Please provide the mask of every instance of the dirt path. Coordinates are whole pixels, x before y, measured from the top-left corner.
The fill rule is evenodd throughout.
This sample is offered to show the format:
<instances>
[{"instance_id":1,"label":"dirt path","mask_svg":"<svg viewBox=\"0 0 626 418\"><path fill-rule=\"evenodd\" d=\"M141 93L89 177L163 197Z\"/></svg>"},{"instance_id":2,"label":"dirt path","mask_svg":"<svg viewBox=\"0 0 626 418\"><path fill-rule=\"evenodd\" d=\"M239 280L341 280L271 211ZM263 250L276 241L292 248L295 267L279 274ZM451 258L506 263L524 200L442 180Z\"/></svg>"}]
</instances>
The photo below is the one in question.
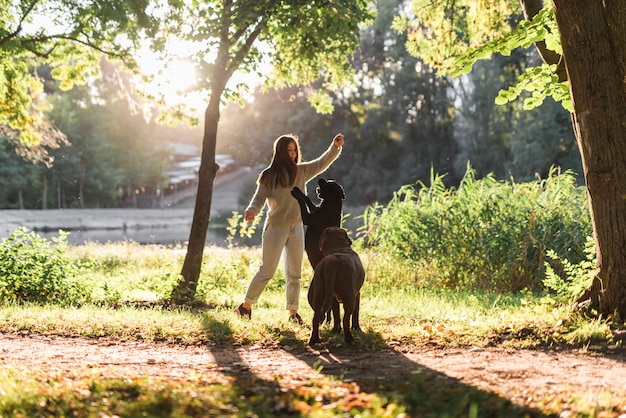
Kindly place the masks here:
<instances>
[{"instance_id":1,"label":"dirt path","mask_svg":"<svg viewBox=\"0 0 626 418\"><path fill-rule=\"evenodd\" d=\"M315 376L320 365L322 374L337 376L364 386L426 371L453 378L461 383L503 396L520 405L527 405L533 402L533 393L547 394L566 391L594 400L605 392L623 396L626 385L626 357L623 353L615 355L557 351L514 350L500 348L478 349L414 349L398 346L381 351L365 351L347 347L299 348L271 348L231 346L203 346L185 347L154 343L102 341L77 338L6 335L0 335L0 359L3 365L28 370L79 372L83 369L109 376L187 376L192 373L214 377L253 374L262 379L272 381L279 378L292 384L305 381ZM621 412L626 415L626 404Z\"/></svg>"}]
</instances>

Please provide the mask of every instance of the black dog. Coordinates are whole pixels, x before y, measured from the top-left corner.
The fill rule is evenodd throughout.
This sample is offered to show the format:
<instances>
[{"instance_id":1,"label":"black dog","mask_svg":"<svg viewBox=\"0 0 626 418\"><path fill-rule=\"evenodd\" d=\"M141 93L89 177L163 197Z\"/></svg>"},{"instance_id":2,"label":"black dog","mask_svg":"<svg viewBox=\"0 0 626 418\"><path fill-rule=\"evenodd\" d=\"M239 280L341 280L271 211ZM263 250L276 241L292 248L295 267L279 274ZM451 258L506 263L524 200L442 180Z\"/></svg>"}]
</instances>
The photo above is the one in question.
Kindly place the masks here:
<instances>
[{"instance_id":1,"label":"black dog","mask_svg":"<svg viewBox=\"0 0 626 418\"><path fill-rule=\"evenodd\" d=\"M342 202L345 198L345 194L341 185L333 180L327 180L320 178L316 190L317 195L321 202L317 207L299 188L294 187L291 192L292 196L297 199L300 206L303 224L307 226L305 236L305 249L312 268L314 269L323 256L319 248L319 240L324 229L331 226L340 227L342 212Z\"/></svg>"},{"instance_id":2,"label":"black dog","mask_svg":"<svg viewBox=\"0 0 626 418\"><path fill-rule=\"evenodd\" d=\"M320 178L316 190L317 195L321 202L316 206L299 188L295 187L292 189L291 193L297 200L300 206L303 224L307 226L305 236L305 248L310 264L314 270L323 256L319 244L322 233L327 227L340 227L342 212L342 202L345 198L345 194L342 186L334 180L327 180ZM334 303L332 309L334 320L333 331L338 332L342 331L339 319L339 303ZM327 322L330 322L330 313L327 318Z\"/></svg>"},{"instance_id":3,"label":"black dog","mask_svg":"<svg viewBox=\"0 0 626 418\"><path fill-rule=\"evenodd\" d=\"M352 242L343 228L331 227L324 230L320 239L320 248L325 257L317 264L308 294L308 300L314 311L309 345L321 342L319 335L319 325L325 313L331 308L332 304L338 301L344 305L344 315L342 321L345 342L353 341L351 330L360 330L359 322L360 300L360 291L365 279L365 272L361 261L358 255L351 247Z\"/></svg>"}]
</instances>

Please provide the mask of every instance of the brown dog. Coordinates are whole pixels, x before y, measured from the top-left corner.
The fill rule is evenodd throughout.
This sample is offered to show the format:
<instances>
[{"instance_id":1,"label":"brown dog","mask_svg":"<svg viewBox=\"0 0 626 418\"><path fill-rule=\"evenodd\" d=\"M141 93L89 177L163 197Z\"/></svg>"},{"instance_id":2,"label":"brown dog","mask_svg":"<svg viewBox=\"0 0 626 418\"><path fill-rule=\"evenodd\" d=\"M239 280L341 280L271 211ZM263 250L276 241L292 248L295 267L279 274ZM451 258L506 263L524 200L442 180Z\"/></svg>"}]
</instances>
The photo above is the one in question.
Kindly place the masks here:
<instances>
[{"instance_id":1,"label":"brown dog","mask_svg":"<svg viewBox=\"0 0 626 418\"><path fill-rule=\"evenodd\" d=\"M312 322L312 329L309 341L310 345L321 342L319 335L319 324L326 312L331 309L332 304L335 299L344 305L344 315L342 320L345 342L353 341L351 330L359 330L360 290L364 282L365 272L361 261L358 255L351 247L352 242L344 229L337 227L329 227L324 230L320 239L320 249L324 256L316 266L308 294L308 300L314 311L314 316Z\"/></svg>"}]
</instances>

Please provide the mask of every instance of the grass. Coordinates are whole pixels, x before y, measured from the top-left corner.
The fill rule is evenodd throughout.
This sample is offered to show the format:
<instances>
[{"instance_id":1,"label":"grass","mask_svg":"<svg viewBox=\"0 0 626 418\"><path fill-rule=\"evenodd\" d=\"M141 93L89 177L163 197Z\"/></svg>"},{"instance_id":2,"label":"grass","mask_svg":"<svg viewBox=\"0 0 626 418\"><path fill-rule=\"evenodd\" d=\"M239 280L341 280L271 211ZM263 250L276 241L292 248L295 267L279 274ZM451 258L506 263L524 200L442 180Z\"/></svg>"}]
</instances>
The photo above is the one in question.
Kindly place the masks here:
<instances>
[{"instance_id":1,"label":"grass","mask_svg":"<svg viewBox=\"0 0 626 418\"><path fill-rule=\"evenodd\" d=\"M236 318L232 311L242 299L249 281L258 266L261 251L257 248L233 248L207 247L197 296L211 309L200 311L173 309L158 303L175 285L185 252L178 247L143 246L130 242L68 247L69 256L81 267L82 280L90 290L92 302L79 307L33 304L4 304L0 306L3 332L26 331L90 337L109 337L190 344L271 341L278 345L282 339L275 331L275 324L287 324L287 313L284 309L284 281L281 267L254 308L254 324ZM491 345L493 336L518 334L524 330L525 338L509 338L513 346L568 345L583 346L591 341L610 344L611 328L603 320L584 320L566 306L556 304L546 297L528 292L498 293L480 290L444 289L405 286L394 288L374 277L381 266L374 265L377 256L369 250L362 250L368 279L362 291L362 326L383 336L383 343L398 339L415 344L433 344L468 346ZM306 300L307 286L313 271L305 264L300 304L305 322L311 321L312 313ZM221 331L218 325L206 332L207 322L227 325L229 332ZM397 275L401 274L402 266L396 263L394 268ZM299 335L298 343L304 345L307 337Z\"/></svg>"},{"instance_id":2,"label":"grass","mask_svg":"<svg viewBox=\"0 0 626 418\"><path fill-rule=\"evenodd\" d=\"M227 374L215 376L191 369L188 376L143 376L105 375L88 368L53 372L7 368L0 370L0 416L9 416L231 416L425 416L548 416L558 413L566 404L580 416L595 416L598 404L575 392L536 394L533 407L516 405L502 396L453 381L426 369L403 381L382 381L367 387L316 373L306 382L265 381L252 374L234 377ZM232 311L241 300L260 259L260 249L207 247L198 294L207 309L170 308L158 302L174 287L185 253L181 247L141 246L130 242L68 247L67 253L80 270L84 288L91 291L90 302L79 307L28 303L0 305L0 333L28 333L135 341L150 341L184 345L231 344L304 347L308 338L308 327L290 328L284 306L284 281L280 269L254 308L252 322L237 318ZM460 289L450 290L410 286L390 287L388 278L402 275L402 264L382 265L387 260L369 250L360 250L369 276L363 289L361 325L365 333L357 334L356 348L374 351L397 345L452 347L493 346L523 347L620 348L612 338L617 326L609 321L587 318L544 295L527 292L505 293ZM300 309L306 323L313 317L305 296L312 271L305 265ZM602 412L615 411L624 400L604 394ZM325 331L321 335L332 344L342 344L342 338ZM385 271L385 280L376 275Z\"/></svg>"}]
</instances>

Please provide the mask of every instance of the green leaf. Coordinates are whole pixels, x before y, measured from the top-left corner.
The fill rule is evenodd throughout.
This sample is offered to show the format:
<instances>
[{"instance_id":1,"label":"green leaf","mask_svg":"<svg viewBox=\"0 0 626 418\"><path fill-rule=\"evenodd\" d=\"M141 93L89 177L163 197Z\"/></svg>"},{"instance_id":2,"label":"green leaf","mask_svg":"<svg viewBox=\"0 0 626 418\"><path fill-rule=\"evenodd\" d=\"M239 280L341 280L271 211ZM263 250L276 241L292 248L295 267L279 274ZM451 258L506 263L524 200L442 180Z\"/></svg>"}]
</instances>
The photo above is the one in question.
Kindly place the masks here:
<instances>
[{"instance_id":1,"label":"green leaf","mask_svg":"<svg viewBox=\"0 0 626 418\"><path fill-rule=\"evenodd\" d=\"M504 105L509 102L509 99L505 96L504 91L501 91L495 99L495 103L498 105Z\"/></svg>"}]
</instances>

